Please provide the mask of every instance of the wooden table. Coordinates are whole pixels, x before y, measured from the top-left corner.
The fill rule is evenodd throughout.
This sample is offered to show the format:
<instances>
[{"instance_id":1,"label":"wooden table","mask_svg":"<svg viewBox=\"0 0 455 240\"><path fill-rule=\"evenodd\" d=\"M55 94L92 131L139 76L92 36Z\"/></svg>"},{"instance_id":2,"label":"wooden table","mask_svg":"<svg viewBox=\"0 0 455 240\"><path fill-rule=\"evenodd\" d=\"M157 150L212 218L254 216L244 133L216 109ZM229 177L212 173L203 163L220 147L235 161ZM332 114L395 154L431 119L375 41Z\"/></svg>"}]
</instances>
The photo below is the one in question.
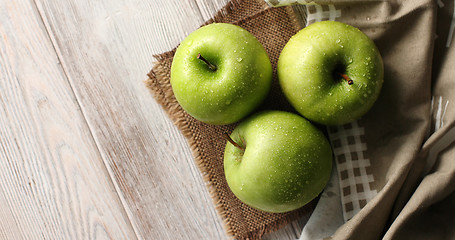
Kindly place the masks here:
<instances>
[{"instance_id":1,"label":"wooden table","mask_svg":"<svg viewBox=\"0 0 455 240\"><path fill-rule=\"evenodd\" d=\"M15 0L0 0L0 239L227 239L221 220L216 211L186 141L153 98L143 83L154 62L153 54L170 50L223 6L228 0L99 0L95 1ZM298 239L306 218L302 219L275 233L268 235L268 239Z\"/></svg>"}]
</instances>

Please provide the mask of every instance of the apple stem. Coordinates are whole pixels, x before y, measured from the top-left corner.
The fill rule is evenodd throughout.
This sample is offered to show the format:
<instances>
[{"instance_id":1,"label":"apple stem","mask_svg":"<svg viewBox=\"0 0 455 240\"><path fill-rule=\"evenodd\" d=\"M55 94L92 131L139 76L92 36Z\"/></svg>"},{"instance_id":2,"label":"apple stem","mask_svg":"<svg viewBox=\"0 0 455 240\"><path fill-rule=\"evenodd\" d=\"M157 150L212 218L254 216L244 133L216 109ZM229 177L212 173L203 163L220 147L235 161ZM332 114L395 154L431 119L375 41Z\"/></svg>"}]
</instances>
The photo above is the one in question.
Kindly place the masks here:
<instances>
[{"instance_id":1,"label":"apple stem","mask_svg":"<svg viewBox=\"0 0 455 240\"><path fill-rule=\"evenodd\" d=\"M353 84L353 80L349 78L346 74L340 73L341 77L343 77L348 83L348 85L352 85Z\"/></svg>"},{"instance_id":2,"label":"apple stem","mask_svg":"<svg viewBox=\"0 0 455 240\"><path fill-rule=\"evenodd\" d=\"M208 66L212 71L216 71L217 69L217 67L213 64L211 63L206 59L199 53L198 52L197 59L199 59L206 63Z\"/></svg>"},{"instance_id":3,"label":"apple stem","mask_svg":"<svg viewBox=\"0 0 455 240\"><path fill-rule=\"evenodd\" d=\"M223 134L223 135L226 140L236 147L243 151L245 151L245 147L242 146L237 143L226 133Z\"/></svg>"}]
</instances>

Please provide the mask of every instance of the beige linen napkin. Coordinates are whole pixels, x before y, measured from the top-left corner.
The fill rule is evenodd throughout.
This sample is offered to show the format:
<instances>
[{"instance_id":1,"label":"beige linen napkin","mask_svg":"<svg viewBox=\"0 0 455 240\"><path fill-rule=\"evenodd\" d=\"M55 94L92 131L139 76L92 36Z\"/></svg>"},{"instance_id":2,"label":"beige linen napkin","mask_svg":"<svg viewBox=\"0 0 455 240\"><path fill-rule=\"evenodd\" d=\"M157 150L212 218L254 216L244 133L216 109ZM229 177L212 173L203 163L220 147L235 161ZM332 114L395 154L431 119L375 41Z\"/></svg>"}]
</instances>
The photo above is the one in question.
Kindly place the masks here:
<instances>
[{"instance_id":1,"label":"beige linen napkin","mask_svg":"<svg viewBox=\"0 0 455 240\"><path fill-rule=\"evenodd\" d=\"M452 38L455 23L453 15L454 3L448 0L374 0L344 0L288 1L284 4L310 2L307 6L268 8L264 1L235 0L230 2L211 21L235 23L251 31L266 48L274 66L281 50L288 39L301 28L316 21L333 20L344 22L358 27L374 40L383 56L385 68L385 77L382 93L374 107L361 119L345 125L326 128L335 154L336 168L332 184L322 196L320 203L327 202L333 196L338 196L342 217L338 218L340 225L331 225L324 231L324 225L317 226L320 236L340 239L455 239L455 160L454 97L452 93L455 83L455 56ZM204 175L220 215L225 219L227 232L237 238L259 238L265 233L276 230L292 220L313 209L313 204L298 211L282 215L268 215L246 207L233 196L225 183L222 166L222 153L225 143L221 136L223 132L230 131L235 126L216 127L203 124L193 119L182 110L174 98L169 82L169 69L174 51L155 56L158 61L149 75L148 85L155 97L186 136L194 153L197 164ZM273 90L262 107L293 111L279 90L275 75ZM271 4L283 4L281 0L267 0ZM313 215L309 223L317 222ZM322 204L315 209L326 209Z\"/></svg>"},{"instance_id":2,"label":"beige linen napkin","mask_svg":"<svg viewBox=\"0 0 455 240\"><path fill-rule=\"evenodd\" d=\"M373 39L378 46L384 58L385 70L384 88L378 101L370 112L361 119L346 125L329 128L329 135L336 158L337 178L332 181L339 184L339 195L332 194L333 201L325 192L302 235L302 239L313 237L331 237L338 239L455 239L455 136L453 103L455 98L450 93L455 88L455 55L453 43L453 34L455 26L454 1L433 0L397 1L373 1L335 0L333 1L312 1L311 5L306 5L304 13L307 24L324 20L334 20L344 22L358 27ZM307 4L308 1L296 0L291 1L267 0L271 6L283 6L291 4ZM341 201L341 206L344 221L340 221L335 211L331 214L325 210L337 205L336 198Z\"/></svg>"}]
</instances>

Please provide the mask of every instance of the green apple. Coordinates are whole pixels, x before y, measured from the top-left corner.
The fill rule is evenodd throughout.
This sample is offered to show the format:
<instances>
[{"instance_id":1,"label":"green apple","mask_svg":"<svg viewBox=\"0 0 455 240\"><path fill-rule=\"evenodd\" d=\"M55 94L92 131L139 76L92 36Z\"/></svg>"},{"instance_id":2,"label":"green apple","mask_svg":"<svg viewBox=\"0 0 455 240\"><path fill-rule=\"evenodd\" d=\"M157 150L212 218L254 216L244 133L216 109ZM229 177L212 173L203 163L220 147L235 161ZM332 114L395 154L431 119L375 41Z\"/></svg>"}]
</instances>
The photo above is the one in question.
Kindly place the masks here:
<instances>
[{"instance_id":1,"label":"green apple","mask_svg":"<svg viewBox=\"0 0 455 240\"><path fill-rule=\"evenodd\" d=\"M232 24L220 23L215 23L200 28L192 33L183 40L177 49L171 66L171 84L175 97L184 110L192 116L202 122L219 125L229 124L239 121L253 111L262 102L269 92L272 80L272 67L268 56L265 50L258 40L251 33L240 27Z\"/></svg>"},{"instance_id":2,"label":"green apple","mask_svg":"<svg viewBox=\"0 0 455 240\"><path fill-rule=\"evenodd\" d=\"M312 24L301 30L291 38L282 51L279 58L277 69L279 81L285 96L297 111L309 120L326 125L341 125L357 119L369 111L379 96L383 83L383 63L380 53L372 40L357 28L343 23L332 21L325 21Z\"/></svg>"},{"instance_id":3,"label":"green apple","mask_svg":"<svg viewBox=\"0 0 455 240\"><path fill-rule=\"evenodd\" d=\"M225 149L224 158L224 167L227 183L234 194L244 203L254 208L268 212L286 212L302 207L316 197L324 188L330 177L332 162L332 154L331 147L323 133L307 120L296 114L280 111L264 111L255 114L241 122L234 130L230 136L226 135L228 142Z\"/></svg>"}]
</instances>

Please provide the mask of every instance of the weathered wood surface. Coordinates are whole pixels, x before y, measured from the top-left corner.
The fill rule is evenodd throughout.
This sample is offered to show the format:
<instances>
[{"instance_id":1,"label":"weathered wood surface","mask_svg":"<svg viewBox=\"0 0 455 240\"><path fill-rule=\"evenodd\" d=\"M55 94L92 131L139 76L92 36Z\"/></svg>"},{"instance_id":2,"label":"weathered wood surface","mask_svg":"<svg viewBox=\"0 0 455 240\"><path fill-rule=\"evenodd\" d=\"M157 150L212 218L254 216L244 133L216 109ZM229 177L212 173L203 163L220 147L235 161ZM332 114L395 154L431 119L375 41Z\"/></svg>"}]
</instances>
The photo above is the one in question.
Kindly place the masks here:
<instances>
[{"instance_id":1,"label":"weathered wood surface","mask_svg":"<svg viewBox=\"0 0 455 240\"><path fill-rule=\"evenodd\" d=\"M109 176L88 126L51 42L36 7L32 2L22 1L1 1L0 8L0 174L0 239L66 239L109 238L115 236L122 238L135 238L135 234Z\"/></svg>"},{"instance_id":2,"label":"weathered wood surface","mask_svg":"<svg viewBox=\"0 0 455 240\"><path fill-rule=\"evenodd\" d=\"M128 239L227 239L222 224L185 140L142 83L154 62L152 55L171 49L224 5L227 0L168 0L164 1L114 0L84 1L22 0L18 1L0 0L0 205L0 239L86 239L93 238ZM305 218L265 238L273 239L294 239L299 237Z\"/></svg>"}]
</instances>

